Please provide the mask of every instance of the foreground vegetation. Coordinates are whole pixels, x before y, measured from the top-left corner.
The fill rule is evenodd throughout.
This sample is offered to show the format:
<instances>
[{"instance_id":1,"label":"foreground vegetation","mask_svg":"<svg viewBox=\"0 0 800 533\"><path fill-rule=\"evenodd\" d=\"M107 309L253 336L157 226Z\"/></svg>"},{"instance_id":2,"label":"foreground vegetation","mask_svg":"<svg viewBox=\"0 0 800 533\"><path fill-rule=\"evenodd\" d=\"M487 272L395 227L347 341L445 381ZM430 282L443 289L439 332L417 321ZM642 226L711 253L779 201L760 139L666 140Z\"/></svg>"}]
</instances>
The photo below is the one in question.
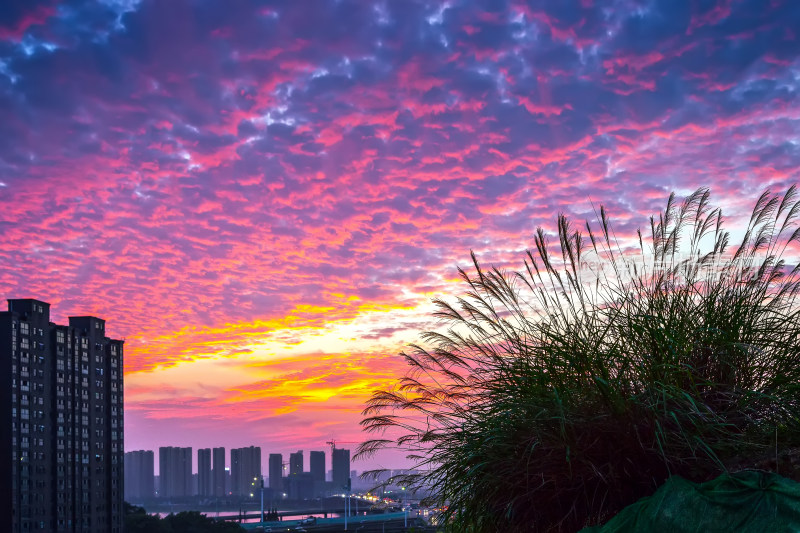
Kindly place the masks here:
<instances>
[{"instance_id":1,"label":"foreground vegetation","mask_svg":"<svg viewBox=\"0 0 800 533\"><path fill-rule=\"evenodd\" d=\"M169 515L163 518L147 514L144 508L132 505L125 502L125 533L239 533L245 531L237 523L217 521L196 511L187 511Z\"/></svg>"},{"instance_id":2,"label":"foreground vegetation","mask_svg":"<svg viewBox=\"0 0 800 533\"><path fill-rule=\"evenodd\" d=\"M617 239L605 211L601 207L595 227L587 221L584 233L573 228L565 216L558 217L558 244L552 247L541 227L519 273L481 267L473 254L474 272L460 271L466 292L453 302L438 299L436 316L447 324L441 331L423 333L423 343L402 354L411 368L395 389L375 392L365 409L364 428L378 435L359 447L358 458L388 447L404 450L422 472L391 481L432 490L432 505L447 506L443 516L449 531L572 531L607 520L623 507L652 492L674 473L698 482L713 478L723 471L759 467L794 476L784 461L800 443L800 316L797 303L800 280L797 262L800 205L794 187L784 195L761 195L737 247L731 247L720 209L711 208L709 190L700 189L680 203L671 195L664 210L650 221L649 238ZM791 256L794 265L786 265L783 256Z\"/></svg>"}]
</instances>

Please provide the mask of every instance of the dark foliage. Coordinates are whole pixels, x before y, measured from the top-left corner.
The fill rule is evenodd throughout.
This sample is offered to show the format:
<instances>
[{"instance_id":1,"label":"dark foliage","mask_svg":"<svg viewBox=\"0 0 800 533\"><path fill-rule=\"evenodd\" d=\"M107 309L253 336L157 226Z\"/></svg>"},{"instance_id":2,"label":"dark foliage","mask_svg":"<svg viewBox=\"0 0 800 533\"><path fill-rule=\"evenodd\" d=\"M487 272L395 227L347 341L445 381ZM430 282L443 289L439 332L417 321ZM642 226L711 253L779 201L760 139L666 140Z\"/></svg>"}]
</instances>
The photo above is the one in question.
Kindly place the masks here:
<instances>
[{"instance_id":1,"label":"dark foliage","mask_svg":"<svg viewBox=\"0 0 800 533\"><path fill-rule=\"evenodd\" d=\"M125 533L235 533L245 531L237 523L217 521L196 511L187 511L169 515L163 518L147 514L144 508L131 505L125 502Z\"/></svg>"},{"instance_id":2,"label":"dark foliage","mask_svg":"<svg viewBox=\"0 0 800 533\"><path fill-rule=\"evenodd\" d=\"M367 456L382 448L399 448L415 461L420 473L392 481L432 491L431 504L448 506L442 517L451 532L575 531L584 526L603 522L625 506L652 492L672 474L703 482L724 471L752 467L779 468L777 457L800 445L800 317L797 302L800 280L796 257L800 232L796 224L800 208L794 186L784 196L761 195L736 250L728 251L731 235L723 229L722 211L709 207L709 192L702 188L678 204L671 195L664 211L651 219L649 238L617 239L602 207L597 230L587 221L585 234L573 229L565 216L558 217L558 253L553 253L545 232L540 227L520 273L482 268L473 255L475 272L460 271L467 291L453 303L439 299L437 316L447 324L446 330L422 334L424 343L403 354L411 368L395 389L375 392L364 412L363 426L380 437L361 444L357 457ZM792 266L782 258L794 253Z\"/></svg>"}]
</instances>

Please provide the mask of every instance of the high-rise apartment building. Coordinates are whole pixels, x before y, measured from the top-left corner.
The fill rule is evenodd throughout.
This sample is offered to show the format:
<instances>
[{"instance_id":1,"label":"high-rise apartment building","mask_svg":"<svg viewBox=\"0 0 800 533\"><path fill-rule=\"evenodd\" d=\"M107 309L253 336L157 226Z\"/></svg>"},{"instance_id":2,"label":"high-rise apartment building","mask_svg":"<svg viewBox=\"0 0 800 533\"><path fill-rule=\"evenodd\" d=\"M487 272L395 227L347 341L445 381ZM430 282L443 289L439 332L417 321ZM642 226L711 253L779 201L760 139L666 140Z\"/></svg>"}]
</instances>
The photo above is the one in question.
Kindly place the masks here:
<instances>
[{"instance_id":1,"label":"high-rise apartment building","mask_svg":"<svg viewBox=\"0 0 800 533\"><path fill-rule=\"evenodd\" d=\"M205 448L203 449L198 449L197 462L197 478L198 482L197 493L200 496L208 497L213 495L213 485L211 462L211 448Z\"/></svg>"},{"instance_id":2,"label":"high-rise apartment building","mask_svg":"<svg viewBox=\"0 0 800 533\"><path fill-rule=\"evenodd\" d=\"M349 486L348 483L350 475L350 450L347 449L333 448L332 453L332 481L334 490L340 490Z\"/></svg>"},{"instance_id":3,"label":"high-rise apartment building","mask_svg":"<svg viewBox=\"0 0 800 533\"><path fill-rule=\"evenodd\" d=\"M260 490L262 478L261 471L261 447L250 446L246 448L231 449L231 490L234 495L245 496L255 495Z\"/></svg>"},{"instance_id":4,"label":"high-rise apartment building","mask_svg":"<svg viewBox=\"0 0 800 533\"><path fill-rule=\"evenodd\" d=\"M224 447L213 448L213 495L216 497L224 497L226 494L226 485L227 479L225 449Z\"/></svg>"},{"instance_id":5,"label":"high-rise apartment building","mask_svg":"<svg viewBox=\"0 0 800 533\"><path fill-rule=\"evenodd\" d=\"M292 476L302 474L304 470L303 452L304 451L300 450L294 453L290 453L289 460L289 476Z\"/></svg>"},{"instance_id":6,"label":"high-rise apartment building","mask_svg":"<svg viewBox=\"0 0 800 533\"><path fill-rule=\"evenodd\" d=\"M125 501L132 502L140 502L153 498L155 493L154 488L154 452L149 450L130 451L124 454L124 495Z\"/></svg>"},{"instance_id":7,"label":"high-rise apartment building","mask_svg":"<svg viewBox=\"0 0 800 533\"><path fill-rule=\"evenodd\" d=\"M315 482L321 483L325 482L325 451L310 451L310 472Z\"/></svg>"},{"instance_id":8,"label":"high-rise apartment building","mask_svg":"<svg viewBox=\"0 0 800 533\"><path fill-rule=\"evenodd\" d=\"M282 454L271 453L269 456L268 474L269 478L269 486L273 493L273 497L276 497L283 493L284 487L283 488Z\"/></svg>"},{"instance_id":9,"label":"high-rise apartment building","mask_svg":"<svg viewBox=\"0 0 800 533\"><path fill-rule=\"evenodd\" d=\"M15 533L37 530L51 532L120 533L123 525L123 341L106 337L105 320L90 316L70 317L68 326L50 323L50 304L35 299L10 299L7 312L0 312L0 460L0 531Z\"/></svg>"},{"instance_id":10,"label":"high-rise apartment building","mask_svg":"<svg viewBox=\"0 0 800 533\"><path fill-rule=\"evenodd\" d=\"M192 447L170 447L159 447L159 498L180 498L192 495Z\"/></svg>"}]
</instances>

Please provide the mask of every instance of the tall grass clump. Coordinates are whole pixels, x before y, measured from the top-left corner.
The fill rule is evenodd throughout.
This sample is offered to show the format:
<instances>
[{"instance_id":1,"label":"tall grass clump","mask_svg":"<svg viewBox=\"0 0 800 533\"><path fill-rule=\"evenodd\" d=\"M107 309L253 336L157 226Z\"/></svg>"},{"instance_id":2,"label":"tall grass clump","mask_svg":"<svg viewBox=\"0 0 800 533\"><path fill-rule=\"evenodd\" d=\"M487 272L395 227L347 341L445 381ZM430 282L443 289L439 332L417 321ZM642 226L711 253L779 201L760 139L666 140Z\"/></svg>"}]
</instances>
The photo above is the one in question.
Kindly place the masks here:
<instances>
[{"instance_id":1,"label":"tall grass clump","mask_svg":"<svg viewBox=\"0 0 800 533\"><path fill-rule=\"evenodd\" d=\"M607 520L623 507L652 492L672 474L696 481L708 480L725 471L759 467L794 476L780 462L800 443L800 322L797 297L800 286L798 259L785 260L800 243L798 194L794 186L785 195L762 194L737 246L730 246L720 209L710 207L708 189L701 189L679 202L671 195L663 212L650 219L649 235L623 241L616 238L603 207L594 226L587 221L584 232L574 228L565 216L558 216L558 242L551 244L540 227L520 272L481 267L473 254L474 271L459 270L466 291L452 302L439 298L436 315L447 327L422 334L423 342L402 354L410 368L394 389L374 392L365 409L362 425L376 436L359 447L359 458L385 448L402 449L415 464L417 471L394 481L430 492L430 503L446 507L441 519L450 532L572 531Z\"/></svg>"}]
</instances>

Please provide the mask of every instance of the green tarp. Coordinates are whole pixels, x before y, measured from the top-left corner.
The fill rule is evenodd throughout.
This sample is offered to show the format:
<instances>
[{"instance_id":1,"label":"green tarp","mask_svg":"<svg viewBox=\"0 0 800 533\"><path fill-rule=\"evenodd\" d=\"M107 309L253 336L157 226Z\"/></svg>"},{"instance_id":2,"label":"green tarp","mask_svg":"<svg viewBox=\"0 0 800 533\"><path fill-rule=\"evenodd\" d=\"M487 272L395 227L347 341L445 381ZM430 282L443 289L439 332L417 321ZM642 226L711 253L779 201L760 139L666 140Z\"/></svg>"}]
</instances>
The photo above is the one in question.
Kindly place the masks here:
<instances>
[{"instance_id":1,"label":"green tarp","mask_svg":"<svg viewBox=\"0 0 800 533\"><path fill-rule=\"evenodd\" d=\"M746 471L733 474L725 474L707 483L695 484L677 476L672 477L653 495L642 499L624 509L605 525L582 529L581 533L645 533L658 532L681 533L714 533L719 532L768 533L800 532L800 483L772 473L756 471Z\"/></svg>"}]
</instances>

